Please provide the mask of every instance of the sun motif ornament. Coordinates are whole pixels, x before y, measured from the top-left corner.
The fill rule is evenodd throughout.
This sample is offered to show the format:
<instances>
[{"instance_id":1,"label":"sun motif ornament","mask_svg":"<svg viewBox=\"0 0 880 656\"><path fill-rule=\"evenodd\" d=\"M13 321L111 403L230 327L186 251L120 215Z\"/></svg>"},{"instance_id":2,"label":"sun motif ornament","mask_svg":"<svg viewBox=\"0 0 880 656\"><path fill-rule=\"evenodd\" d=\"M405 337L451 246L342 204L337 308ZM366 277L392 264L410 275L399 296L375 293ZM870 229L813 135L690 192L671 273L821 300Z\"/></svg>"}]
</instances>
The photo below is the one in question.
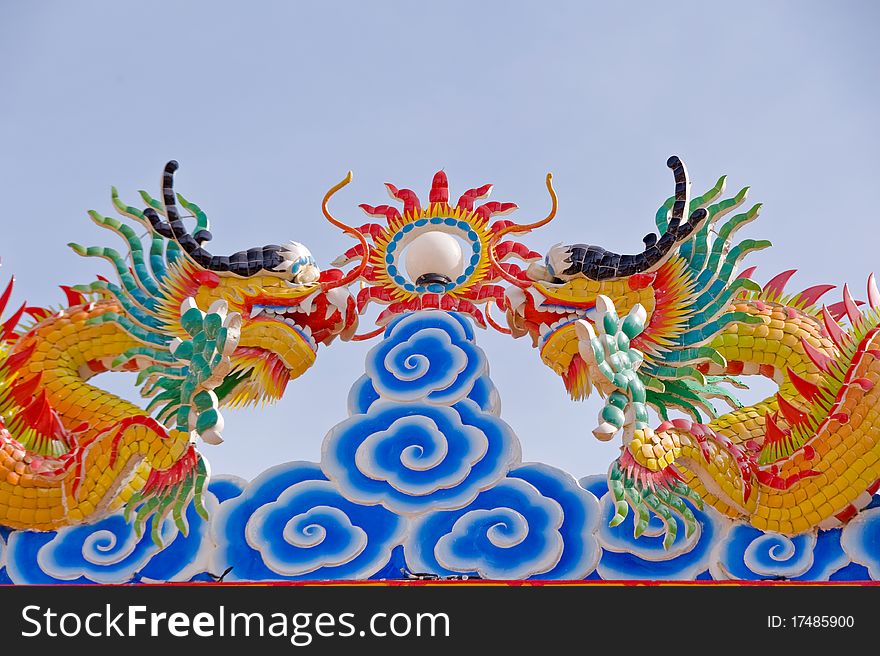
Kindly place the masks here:
<instances>
[{"instance_id":1,"label":"sun motif ornament","mask_svg":"<svg viewBox=\"0 0 880 656\"><path fill-rule=\"evenodd\" d=\"M520 224L500 218L518 209L515 203L491 201L476 204L489 196L493 186L488 184L465 191L454 206L449 203L450 193L446 174L441 170L434 175L426 208L422 206L416 192L385 183L390 196L403 204L402 210L392 205L359 205L368 216L384 218L386 223L367 223L355 229L365 238L334 261L334 267L362 259L366 250L368 263L361 273L362 288L357 296L357 309L362 315L372 301L387 306L375 319L379 329L354 338L365 339L379 334L394 317L412 311L432 309L460 312L472 317L479 326L485 328L489 325L507 335L510 331L493 320L489 308L493 303L503 312L506 306L504 281L521 287L530 284L523 267L511 260L515 259L527 264L541 259L541 255L518 242L504 239L507 234L525 233L548 223L556 215L557 197L552 185L552 175L547 174L546 183L553 205L545 218L531 224ZM326 201L351 180L350 172L346 179L331 189L325 198L324 215L336 225L341 225L327 212Z\"/></svg>"}]
</instances>

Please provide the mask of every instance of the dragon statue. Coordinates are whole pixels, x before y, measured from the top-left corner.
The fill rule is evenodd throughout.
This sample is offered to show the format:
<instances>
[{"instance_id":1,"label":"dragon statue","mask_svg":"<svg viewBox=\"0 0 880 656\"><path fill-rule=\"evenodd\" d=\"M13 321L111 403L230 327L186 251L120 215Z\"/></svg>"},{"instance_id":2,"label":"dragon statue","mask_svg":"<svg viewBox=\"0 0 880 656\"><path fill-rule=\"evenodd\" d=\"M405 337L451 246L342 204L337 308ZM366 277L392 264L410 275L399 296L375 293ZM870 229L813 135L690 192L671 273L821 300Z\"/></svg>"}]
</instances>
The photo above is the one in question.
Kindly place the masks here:
<instances>
[{"instance_id":1,"label":"dragon statue","mask_svg":"<svg viewBox=\"0 0 880 656\"><path fill-rule=\"evenodd\" d=\"M201 498L208 474L207 463L196 448L197 437L209 444L220 443L223 424L220 406L241 406L280 399L289 381L302 375L314 363L319 345L354 334L358 317L347 287L361 272L363 265L345 275L338 269L320 271L307 248L297 242L254 248L227 256L212 255L204 246L211 237L207 217L199 206L174 193L173 176L179 165L171 160L164 169L161 202L141 191L146 207L142 210L122 203L114 187L111 200L124 221L89 212L93 222L118 234L128 247L125 258L113 249L69 244L78 255L106 258L117 271L118 284L102 278L88 285L64 287L69 306L57 310L23 306L0 326L0 522L10 528L46 530L92 521L123 507L140 532L151 518L153 539L159 541L162 521L169 516L186 534L185 510L191 501L204 514ZM107 371L137 371L142 394L150 400L145 410L92 385L90 379ZM150 247L147 253L135 227L148 230ZM0 298L0 312L10 301L12 280ZM185 226L184 218L196 220L192 234Z\"/></svg>"},{"instance_id":2,"label":"dragon statue","mask_svg":"<svg viewBox=\"0 0 880 656\"><path fill-rule=\"evenodd\" d=\"M623 256L589 244L552 247L541 264L533 261L524 277L511 277L505 307L513 336L530 336L544 363L560 376L573 399L587 398L593 388L606 400L593 435L606 441L623 432L622 453L609 470L609 488L617 504L612 526L623 521L632 507L636 537L646 529L652 512L666 524L665 545L672 544L681 519L690 535L695 518L683 499L709 504L728 517L746 520L759 529L793 535L816 527L831 528L847 521L869 503L880 482L880 428L878 422L880 363L880 296L872 274L868 281L868 308L864 312L845 284L842 302L820 306L819 299L834 287L824 284L791 294L784 287L795 271L785 271L761 287L752 280L754 267L735 273L744 256L771 245L767 240L734 240L737 230L757 218L760 204L726 218L746 201L748 188L724 200L725 177L705 194L692 199L686 167L675 155L666 162L675 176L675 193L658 211L655 220L661 236L647 234L642 252ZM744 408L724 384L743 388L742 376L762 376L779 385L776 394ZM653 408L664 421L651 429L646 409ZM726 402L732 410L719 415L714 401ZM688 418L671 418L670 411L681 411Z\"/></svg>"},{"instance_id":3,"label":"dragon statue","mask_svg":"<svg viewBox=\"0 0 880 656\"><path fill-rule=\"evenodd\" d=\"M387 190L404 207L360 205L373 221L354 229L334 218L326 208L330 197L351 181L351 174L324 195L323 216L359 242L321 272L306 247L293 241L216 257L204 248L211 237L205 212L173 191L174 161L165 166L160 201L141 191L145 209L125 205L114 188L111 199L123 222L91 211L93 222L118 234L127 246L125 258L113 249L71 246L77 254L108 259L119 278L64 288L69 306L58 310L21 306L0 328L0 525L45 530L86 522L123 508L141 531L151 522L154 541L168 516L186 532L185 510L192 501L199 509L208 468L195 443L219 443L223 424L220 408L274 400L315 362L319 343L373 338L401 314L422 310L453 311L515 338L527 336L576 401L595 390L605 400L594 435L604 441L622 433L621 454L607 474L618 525L633 511L636 536L646 531L653 514L665 523L665 545L672 545L682 521L688 535L697 525L690 505L708 504L729 517L746 520L759 529L793 535L846 522L864 508L880 483L880 292L870 276L866 304L855 300L846 285L841 302L822 306L819 299L833 287L823 284L792 294L784 288L794 272L786 271L762 286L753 281L754 267L737 271L747 254L770 246L768 241L734 239L739 229L758 217L759 204L741 213L748 189L724 199L725 177L702 196L691 197L687 168L674 156L668 160L676 190L656 214L659 236L649 233L639 254L623 256L591 244L555 245L543 256L512 238L546 225L558 212L551 175L545 181L553 204L545 219L522 224L503 218L517 208L513 203L486 201L491 185L469 189L452 205L445 172L435 174L426 207L413 191L387 184ZM99 373L136 370L145 410L89 383ZM763 376L779 386L774 396L745 407L734 396L746 376ZM372 332L357 335L358 318L375 302L383 306ZM12 283L0 297L0 312L9 302ZM135 228L147 230L149 250ZM661 418L652 428L649 410ZM493 306L506 320L492 317Z\"/></svg>"}]
</instances>

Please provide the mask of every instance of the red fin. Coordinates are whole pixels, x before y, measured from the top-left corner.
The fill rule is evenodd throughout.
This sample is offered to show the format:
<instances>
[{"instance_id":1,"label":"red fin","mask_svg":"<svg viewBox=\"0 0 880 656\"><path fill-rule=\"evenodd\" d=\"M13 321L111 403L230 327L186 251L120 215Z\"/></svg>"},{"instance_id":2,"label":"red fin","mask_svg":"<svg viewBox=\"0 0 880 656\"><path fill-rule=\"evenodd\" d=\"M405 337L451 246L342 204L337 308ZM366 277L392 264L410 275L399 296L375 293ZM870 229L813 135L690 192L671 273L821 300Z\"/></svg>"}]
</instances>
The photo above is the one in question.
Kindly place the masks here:
<instances>
[{"instance_id":1,"label":"red fin","mask_svg":"<svg viewBox=\"0 0 880 656\"><path fill-rule=\"evenodd\" d=\"M212 271L198 271L193 274L193 279L201 285L211 288L215 288L219 285L220 279L218 275Z\"/></svg>"},{"instance_id":2,"label":"red fin","mask_svg":"<svg viewBox=\"0 0 880 656\"><path fill-rule=\"evenodd\" d=\"M25 309L25 313L32 317L35 321L40 322L52 315L52 313L49 309L40 307L30 306Z\"/></svg>"},{"instance_id":3,"label":"red fin","mask_svg":"<svg viewBox=\"0 0 880 656\"><path fill-rule=\"evenodd\" d=\"M815 398L819 393L819 387L815 384L803 378L790 368L788 368L787 371L789 379L799 394L809 402L813 402Z\"/></svg>"},{"instance_id":4,"label":"red fin","mask_svg":"<svg viewBox=\"0 0 880 656\"><path fill-rule=\"evenodd\" d=\"M775 417L768 413L765 415L766 435L765 444L777 444L786 441L790 434L790 432L780 427L777 422Z\"/></svg>"},{"instance_id":5,"label":"red fin","mask_svg":"<svg viewBox=\"0 0 880 656\"><path fill-rule=\"evenodd\" d=\"M779 410L787 422L791 425L798 425L803 423L808 419L808 415L794 405L779 393L776 394Z\"/></svg>"},{"instance_id":6,"label":"red fin","mask_svg":"<svg viewBox=\"0 0 880 656\"><path fill-rule=\"evenodd\" d=\"M14 330L24 313L27 307L26 303L23 303L21 307L4 323L0 327L0 339L7 339L12 335Z\"/></svg>"},{"instance_id":7,"label":"red fin","mask_svg":"<svg viewBox=\"0 0 880 656\"><path fill-rule=\"evenodd\" d=\"M39 372L17 383L10 388L10 394L15 401L21 406L26 406L31 402L35 392L41 380L42 372Z\"/></svg>"},{"instance_id":8,"label":"red fin","mask_svg":"<svg viewBox=\"0 0 880 656\"><path fill-rule=\"evenodd\" d=\"M481 217L488 219L495 215L504 215L516 210L518 206L515 203L491 201L480 206L476 209L475 214Z\"/></svg>"},{"instance_id":9,"label":"red fin","mask_svg":"<svg viewBox=\"0 0 880 656\"><path fill-rule=\"evenodd\" d=\"M83 304L86 300L84 295L68 286L64 285L60 285L60 289L64 292L69 306L73 306Z\"/></svg>"},{"instance_id":10,"label":"red fin","mask_svg":"<svg viewBox=\"0 0 880 656\"><path fill-rule=\"evenodd\" d=\"M4 291L0 297L0 316L3 313L11 295L14 285L15 279L16 278L12 277L6 287Z\"/></svg>"},{"instance_id":11,"label":"red fin","mask_svg":"<svg viewBox=\"0 0 880 656\"><path fill-rule=\"evenodd\" d=\"M36 346L36 342L32 342L28 347L8 357L4 364L8 374L14 373L30 358L34 351Z\"/></svg>"},{"instance_id":12,"label":"red fin","mask_svg":"<svg viewBox=\"0 0 880 656\"><path fill-rule=\"evenodd\" d=\"M487 184L480 187L468 190L460 197L457 204L457 208L467 211L472 211L475 201L486 198L492 191L492 184Z\"/></svg>"}]
</instances>

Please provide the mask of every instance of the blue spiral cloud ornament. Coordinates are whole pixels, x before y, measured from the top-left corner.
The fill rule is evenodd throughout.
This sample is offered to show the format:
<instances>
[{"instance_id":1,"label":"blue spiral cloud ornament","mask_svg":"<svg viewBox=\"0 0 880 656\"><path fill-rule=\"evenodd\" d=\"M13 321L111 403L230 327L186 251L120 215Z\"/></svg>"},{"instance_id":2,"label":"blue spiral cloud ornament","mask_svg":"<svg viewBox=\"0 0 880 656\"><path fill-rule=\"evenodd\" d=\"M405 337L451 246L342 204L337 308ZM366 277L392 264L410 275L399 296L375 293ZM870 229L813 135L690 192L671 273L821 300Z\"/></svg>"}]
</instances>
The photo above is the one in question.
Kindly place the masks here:
<instances>
[{"instance_id":1,"label":"blue spiral cloud ornament","mask_svg":"<svg viewBox=\"0 0 880 656\"><path fill-rule=\"evenodd\" d=\"M405 525L403 519L380 506L359 505L345 499L314 463L292 462L270 468L249 484L242 494L222 503L213 523L214 540L218 546L213 556L212 571L222 572L231 567L227 580L263 580L344 579L369 578L389 562L393 548L401 541Z\"/></svg>"},{"instance_id":2,"label":"blue spiral cloud ornament","mask_svg":"<svg viewBox=\"0 0 880 656\"><path fill-rule=\"evenodd\" d=\"M489 377L485 354L474 342L473 330L467 320L453 313L422 312L401 317L387 327L384 340L368 353L366 375L356 382L349 396L350 417L333 428L323 440L321 468L347 499L359 504L379 504L401 515L415 515L433 510L462 508L503 478L521 459L520 444L511 428L499 418L498 395Z\"/></svg>"},{"instance_id":3,"label":"blue spiral cloud ornament","mask_svg":"<svg viewBox=\"0 0 880 656\"><path fill-rule=\"evenodd\" d=\"M579 487L572 477L547 465L527 464L512 471L509 476L492 488L483 492L468 506L455 510L434 512L415 520L404 547L406 561L410 570L445 575L468 575L491 579L582 579L593 571L599 559L600 550L594 534L598 524L598 502L591 493Z\"/></svg>"},{"instance_id":4,"label":"blue spiral cloud ornament","mask_svg":"<svg viewBox=\"0 0 880 656\"><path fill-rule=\"evenodd\" d=\"M807 533L791 536L762 531L744 523L736 523L723 540L719 540L713 549L712 577L716 579L763 580L827 580L836 571L847 565L850 561L840 544L840 529Z\"/></svg>"},{"instance_id":5,"label":"blue spiral cloud ornament","mask_svg":"<svg viewBox=\"0 0 880 656\"><path fill-rule=\"evenodd\" d=\"M190 506L187 511L190 532L185 537L170 518L164 521L161 532L163 546L156 546L150 535L152 519L140 537L136 535L133 525L125 520L122 513L113 514L96 523L65 527L56 532L14 531L8 540L7 573L15 583L38 584L63 582L78 583L124 583L134 580L148 582L187 581L207 568L213 545L209 536L209 524ZM209 493L205 495L205 506L209 513L216 512L219 504L214 496Z\"/></svg>"},{"instance_id":6,"label":"blue spiral cloud ornament","mask_svg":"<svg viewBox=\"0 0 880 656\"><path fill-rule=\"evenodd\" d=\"M880 551L877 547L880 542L880 507L875 507L863 511L842 529L840 541L843 548L852 561L866 567L872 580L880 580Z\"/></svg>"},{"instance_id":7,"label":"blue spiral cloud ornament","mask_svg":"<svg viewBox=\"0 0 880 656\"><path fill-rule=\"evenodd\" d=\"M467 396L477 379L488 372L486 354L475 344L473 328L468 319L453 313L417 312L399 317L387 327L382 341L368 353L366 360L366 373L380 397L397 402L420 401L450 406Z\"/></svg>"}]
</instances>

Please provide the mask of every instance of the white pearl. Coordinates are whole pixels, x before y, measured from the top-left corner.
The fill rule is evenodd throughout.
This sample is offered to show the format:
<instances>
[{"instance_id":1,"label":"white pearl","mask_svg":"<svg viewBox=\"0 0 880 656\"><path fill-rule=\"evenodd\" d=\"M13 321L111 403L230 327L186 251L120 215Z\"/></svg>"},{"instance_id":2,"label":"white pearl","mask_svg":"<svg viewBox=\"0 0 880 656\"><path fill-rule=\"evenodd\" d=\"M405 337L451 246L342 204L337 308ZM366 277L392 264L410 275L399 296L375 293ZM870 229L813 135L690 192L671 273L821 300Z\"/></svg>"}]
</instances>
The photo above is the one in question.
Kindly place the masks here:
<instances>
[{"instance_id":1,"label":"white pearl","mask_svg":"<svg viewBox=\"0 0 880 656\"><path fill-rule=\"evenodd\" d=\"M462 274L464 267L463 254L459 242L451 235L438 231L429 231L418 236L407 247L405 255L405 267L410 279L414 282L423 275L432 273L446 275L453 281Z\"/></svg>"}]
</instances>

